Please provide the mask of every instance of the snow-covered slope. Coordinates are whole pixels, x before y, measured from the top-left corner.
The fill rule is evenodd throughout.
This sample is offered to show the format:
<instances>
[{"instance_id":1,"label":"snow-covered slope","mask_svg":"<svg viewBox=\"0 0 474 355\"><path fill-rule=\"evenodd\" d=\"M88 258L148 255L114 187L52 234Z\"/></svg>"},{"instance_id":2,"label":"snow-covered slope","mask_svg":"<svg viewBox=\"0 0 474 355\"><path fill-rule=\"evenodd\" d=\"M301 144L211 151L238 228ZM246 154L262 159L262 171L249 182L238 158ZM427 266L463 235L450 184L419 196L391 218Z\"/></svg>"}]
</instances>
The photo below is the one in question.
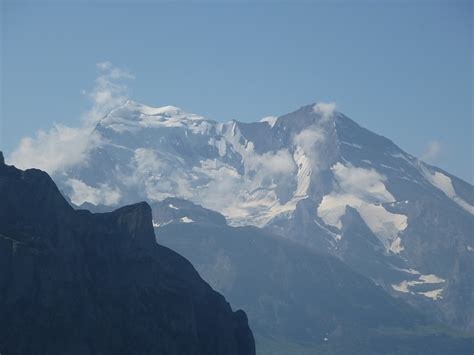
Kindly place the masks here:
<instances>
[{"instance_id":1,"label":"snow-covered slope","mask_svg":"<svg viewBox=\"0 0 474 355\"><path fill-rule=\"evenodd\" d=\"M451 322L474 328L474 316L461 311L458 299L468 299L465 286L472 280L460 271L460 263L473 257L474 242L471 231L474 211L474 193L471 185L406 153L389 140L363 128L336 110L333 104L312 104L280 117L267 117L255 123L229 122L216 122L171 106L155 108L129 101L112 111L98 123L94 132L95 146L85 163L55 177L65 193L77 205L87 202L99 205L119 205L146 199L153 203L172 197L186 199L223 214L231 225L253 225L265 228L310 247L337 255L359 271L369 276L395 294L410 297L413 302L442 308Z\"/></svg>"}]
</instances>

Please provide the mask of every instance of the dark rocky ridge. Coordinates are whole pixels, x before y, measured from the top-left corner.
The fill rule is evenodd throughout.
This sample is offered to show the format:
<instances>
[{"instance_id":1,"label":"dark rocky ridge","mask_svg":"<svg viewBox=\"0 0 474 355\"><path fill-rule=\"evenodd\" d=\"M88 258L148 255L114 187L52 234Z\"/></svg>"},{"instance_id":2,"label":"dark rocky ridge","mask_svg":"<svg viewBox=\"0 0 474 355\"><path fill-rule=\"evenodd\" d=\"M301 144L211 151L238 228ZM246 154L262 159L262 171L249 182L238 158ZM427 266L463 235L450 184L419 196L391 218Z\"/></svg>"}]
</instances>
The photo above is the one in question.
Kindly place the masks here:
<instances>
[{"instance_id":1,"label":"dark rocky ridge","mask_svg":"<svg viewBox=\"0 0 474 355\"><path fill-rule=\"evenodd\" d=\"M111 213L93 214L85 210L75 211L61 195L55 184L46 173L34 169L22 171L0 162L0 353L4 355L29 354L41 355L126 354L225 354L246 355L255 353L254 341L244 311L233 312L224 298L201 279L191 264L184 258L167 248L156 244L152 224L151 209L145 202L121 208Z\"/></svg>"},{"instance_id":2,"label":"dark rocky ridge","mask_svg":"<svg viewBox=\"0 0 474 355\"><path fill-rule=\"evenodd\" d=\"M226 220L224 216L219 213L195 204L190 201L178 198L166 198L165 200L158 202L152 202L151 205L153 212L153 219L156 224L166 224L174 221L178 221L182 218L189 218L194 222L209 223L219 225L226 225Z\"/></svg>"}]
</instances>

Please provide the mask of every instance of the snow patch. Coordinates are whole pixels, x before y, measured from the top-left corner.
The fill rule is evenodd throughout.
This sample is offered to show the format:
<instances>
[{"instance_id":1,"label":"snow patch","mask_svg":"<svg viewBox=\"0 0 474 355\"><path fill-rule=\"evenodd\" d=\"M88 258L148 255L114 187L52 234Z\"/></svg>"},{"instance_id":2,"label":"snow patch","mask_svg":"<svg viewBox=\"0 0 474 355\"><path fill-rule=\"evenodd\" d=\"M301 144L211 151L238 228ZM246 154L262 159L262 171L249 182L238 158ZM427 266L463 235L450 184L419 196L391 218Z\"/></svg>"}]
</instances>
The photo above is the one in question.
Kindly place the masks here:
<instances>
[{"instance_id":1,"label":"snow patch","mask_svg":"<svg viewBox=\"0 0 474 355\"><path fill-rule=\"evenodd\" d=\"M432 174L425 168L423 171L425 176L430 182L434 186L440 190L448 197L469 213L474 214L474 207L464 200L459 196L457 194L454 189L451 178L446 175L442 173L437 171Z\"/></svg>"},{"instance_id":2,"label":"snow patch","mask_svg":"<svg viewBox=\"0 0 474 355\"><path fill-rule=\"evenodd\" d=\"M403 282L397 285L398 284L393 284L392 287L394 290L400 292L405 293L409 293L408 285L407 285L406 281L403 281Z\"/></svg>"},{"instance_id":3,"label":"snow patch","mask_svg":"<svg viewBox=\"0 0 474 355\"><path fill-rule=\"evenodd\" d=\"M315 224L317 225L322 229L328 233L334 240L338 242L339 241L342 239L342 236L331 231L327 228L317 221L317 219L314 219Z\"/></svg>"},{"instance_id":4,"label":"snow patch","mask_svg":"<svg viewBox=\"0 0 474 355\"><path fill-rule=\"evenodd\" d=\"M226 140L220 139L215 141L215 146L217 147L219 155L220 156L222 157L225 156L227 149L227 145L225 141Z\"/></svg>"},{"instance_id":5,"label":"snow patch","mask_svg":"<svg viewBox=\"0 0 474 355\"><path fill-rule=\"evenodd\" d=\"M445 282L445 280L433 274L429 274L427 275L420 275L419 279L425 283L434 284L441 283Z\"/></svg>"},{"instance_id":6,"label":"snow patch","mask_svg":"<svg viewBox=\"0 0 474 355\"><path fill-rule=\"evenodd\" d=\"M300 198L306 197L310 186L312 173L311 162L301 147L297 146L293 155L293 158L298 168L297 175L297 186L296 191L294 195L295 197Z\"/></svg>"},{"instance_id":7,"label":"snow patch","mask_svg":"<svg viewBox=\"0 0 474 355\"><path fill-rule=\"evenodd\" d=\"M392 243L390 246L390 251L391 251L396 254L398 254L402 251L404 250L404 246L401 245L401 238L399 237L397 237Z\"/></svg>"},{"instance_id":8,"label":"snow patch","mask_svg":"<svg viewBox=\"0 0 474 355\"><path fill-rule=\"evenodd\" d=\"M198 134L203 134L208 132L212 125L210 122L203 117L195 114L185 112L178 108L173 106L168 106L157 108L151 107L131 101L127 101L125 105L120 106L110 112L100 123L104 127L108 128L116 132L121 133L129 132L135 134L143 129L182 127L187 129L193 133Z\"/></svg>"},{"instance_id":9,"label":"snow patch","mask_svg":"<svg viewBox=\"0 0 474 355\"><path fill-rule=\"evenodd\" d=\"M342 224L341 220L346 210L347 205L357 210L366 224L385 246L387 250L398 253L404 249L399 238L399 233L406 229L407 225L407 216L399 214L391 213L384 208L381 203L386 203L395 202L394 198L384 185L385 177L373 169L365 169L337 163L331 168L337 183L333 192L324 196L317 210L317 214L327 224L342 229Z\"/></svg>"},{"instance_id":10,"label":"snow patch","mask_svg":"<svg viewBox=\"0 0 474 355\"><path fill-rule=\"evenodd\" d=\"M430 298L434 300L442 299L442 298L441 294L443 290L442 288L440 289L436 289L431 291L423 292L419 292L417 293L426 297Z\"/></svg>"},{"instance_id":11,"label":"snow patch","mask_svg":"<svg viewBox=\"0 0 474 355\"><path fill-rule=\"evenodd\" d=\"M169 220L168 222L161 223L157 223L154 221L152 221L152 224L154 228L159 228L167 225L171 223L172 221L173 220Z\"/></svg>"},{"instance_id":12,"label":"snow patch","mask_svg":"<svg viewBox=\"0 0 474 355\"><path fill-rule=\"evenodd\" d=\"M399 269L402 271L406 272L410 274L416 275L420 275L421 273L418 271L414 269L410 269L412 268L408 269Z\"/></svg>"},{"instance_id":13,"label":"snow patch","mask_svg":"<svg viewBox=\"0 0 474 355\"><path fill-rule=\"evenodd\" d=\"M410 159L406 156L406 154L399 152L390 154L389 155L395 158L404 160L410 163L411 163Z\"/></svg>"},{"instance_id":14,"label":"snow patch","mask_svg":"<svg viewBox=\"0 0 474 355\"><path fill-rule=\"evenodd\" d=\"M183 217L179 220L184 223L191 223L195 221L190 218L186 216Z\"/></svg>"},{"instance_id":15,"label":"snow patch","mask_svg":"<svg viewBox=\"0 0 474 355\"><path fill-rule=\"evenodd\" d=\"M261 119L260 122L266 122L272 129L278 119L278 117L272 116L268 116Z\"/></svg>"},{"instance_id":16,"label":"snow patch","mask_svg":"<svg viewBox=\"0 0 474 355\"><path fill-rule=\"evenodd\" d=\"M428 291L420 292L411 291L411 287L418 285L431 285L429 284L437 285L441 284L445 282L445 280L434 274L429 274L425 275L421 274L417 271L412 269L405 270L401 269L411 274L418 275L418 279L409 281L405 280L398 284L393 284L392 288L396 291L404 293L418 294L434 300L437 300L442 298L441 294L444 288L440 288Z\"/></svg>"},{"instance_id":17,"label":"snow patch","mask_svg":"<svg viewBox=\"0 0 474 355\"><path fill-rule=\"evenodd\" d=\"M353 147L358 149L362 149L362 146L358 144L351 143L343 141L341 141L342 144Z\"/></svg>"}]
</instances>

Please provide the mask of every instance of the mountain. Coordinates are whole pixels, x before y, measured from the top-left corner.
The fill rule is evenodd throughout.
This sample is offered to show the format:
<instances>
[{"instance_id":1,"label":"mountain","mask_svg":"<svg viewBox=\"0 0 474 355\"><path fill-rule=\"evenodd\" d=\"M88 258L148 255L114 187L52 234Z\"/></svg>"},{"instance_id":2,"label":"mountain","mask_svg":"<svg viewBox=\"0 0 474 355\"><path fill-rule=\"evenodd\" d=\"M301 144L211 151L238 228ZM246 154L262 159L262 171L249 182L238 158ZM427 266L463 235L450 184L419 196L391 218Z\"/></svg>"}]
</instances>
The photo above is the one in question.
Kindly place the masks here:
<instances>
[{"instance_id":1,"label":"mountain","mask_svg":"<svg viewBox=\"0 0 474 355\"><path fill-rule=\"evenodd\" d=\"M250 325L256 338L257 354L395 354L471 354L473 338L445 329L401 300L392 297L367 278L356 272L334 256L317 252L256 227L231 227L211 215L206 219L201 217L207 212L202 207L176 199L169 199L152 206L154 222L159 220L155 228L157 242L177 251L189 259L211 286L226 296L233 305L246 310Z\"/></svg>"},{"instance_id":2,"label":"mountain","mask_svg":"<svg viewBox=\"0 0 474 355\"><path fill-rule=\"evenodd\" d=\"M0 353L5 355L28 354L48 355L61 354L229 354L242 355L255 354L254 340L243 311L233 312L224 298L203 281L188 261L168 248L156 244L150 206L145 203L130 205L109 213L93 214L86 210L74 210L62 196L50 177L44 172L34 169L22 171L5 164L0 153L0 320Z\"/></svg>"},{"instance_id":3,"label":"mountain","mask_svg":"<svg viewBox=\"0 0 474 355\"><path fill-rule=\"evenodd\" d=\"M318 251L335 255L356 270L375 281L393 295L401 297L423 310L427 310L449 324L474 331L473 262L474 243L473 236L474 190L472 185L403 151L390 140L367 130L336 110L333 104L312 104L280 117L267 117L259 122L245 123L234 121L224 123L213 121L171 106L155 108L129 101L112 111L99 122L92 133L87 158L84 162L54 177L66 195L77 205L84 203L113 206L143 200L154 202L176 197L192 201L224 215L232 226L254 225Z\"/></svg>"}]
</instances>

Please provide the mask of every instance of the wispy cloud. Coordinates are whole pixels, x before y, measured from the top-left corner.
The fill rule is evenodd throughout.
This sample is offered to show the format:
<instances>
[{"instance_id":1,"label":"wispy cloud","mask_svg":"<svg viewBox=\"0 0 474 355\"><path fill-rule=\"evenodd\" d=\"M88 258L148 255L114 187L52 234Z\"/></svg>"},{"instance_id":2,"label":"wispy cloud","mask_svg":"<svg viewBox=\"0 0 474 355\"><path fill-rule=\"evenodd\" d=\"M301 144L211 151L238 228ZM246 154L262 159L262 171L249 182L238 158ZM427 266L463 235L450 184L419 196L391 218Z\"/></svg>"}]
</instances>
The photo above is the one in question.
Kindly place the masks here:
<instances>
[{"instance_id":1,"label":"wispy cloud","mask_svg":"<svg viewBox=\"0 0 474 355\"><path fill-rule=\"evenodd\" d=\"M247 158L246 165L246 169L264 177L274 177L279 174L290 174L296 170L296 166L291 155L287 149L282 149L275 152L268 152L261 155L259 154L255 154Z\"/></svg>"},{"instance_id":2,"label":"wispy cloud","mask_svg":"<svg viewBox=\"0 0 474 355\"><path fill-rule=\"evenodd\" d=\"M107 62L100 62L96 64L99 71L99 75L96 79L94 88L90 92L84 91L82 92L92 100L92 108L82 117L86 124L96 124L100 119L114 108L124 103L128 97L128 88L124 81L128 80L132 80L135 78L129 71L116 67L112 63L105 61Z\"/></svg>"},{"instance_id":3,"label":"wispy cloud","mask_svg":"<svg viewBox=\"0 0 474 355\"><path fill-rule=\"evenodd\" d=\"M423 160L427 162L435 162L436 160L439 156L442 150L442 146L440 142L435 140L433 141L432 141L427 144L423 153L421 156L421 160Z\"/></svg>"},{"instance_id":4,"label":"wispy cloud","mask_svg":"<svg viewBox=\"0 0 474 355\"><path fill-rule=\"evenodd\" d=\"M102 204L105 205L115 205L120 201L121 195L120 191L116 188L112 188L107 184L101 184L96 188L89 186L80 180L70 178L65 183L71 187L71 193L70 197L72 202L78 206L82 204L86 201L96 205Z\"/></svg>"},{"instance_id":5,"label":"wispy cloud","mask_svg":"<svg viewBox=\"0 0 474 355\"><path fill-rule=\"evenodd\" d=\"M19 145L11 154L7 161L11 164L23 169L35 167L44 170L51 174L61 171L73 165L86 161L87 155L91 148L100 145L100 137L84 127L74 128L59 124L56 124L48 131L39 130L34 137L26 137L21 140Z\"/></svg>"},{"instance_id":6,"label":"wispy cloud","mask_svg":"<svg viewBox=\"0 0 474 355\"><path fill-rule=\"evenodd\" d=\"M326 140L330 132L334 130L334 120L336 109L336 104L332 102L327 103L323 102L313 105L313 112L320 117L313 125L306 128L293 137L293 143L297 146L301 147L311 162L313 171L315 171L319 169L322 159L320 151Z\"/></svg>"},{"instance_id":7,"label":"wispy cloud","mask_svg":"<svg viewBox=\"0 0 474 355\"><path fill-rule=\"evenodd\" d=\"M327 120L333 117L334 114L336 110L336 104L333 102L327 102L329 103L323 102L321 102L314 105L313 110L315 113L320 114L323 120Z\"/></svg>"},{"instance_id":8,"label":"wispy cloud","mask_svg":"<svg viewBox=\"0 0 474 355\"><path fill-rule=\"evenodd\" d=\"M127 98L128 89L123 81L135 78L127 71L116 67L109 62L97 63L99 74L91 91L82 91L92 102L92 108L83 115L77 127L71 127L61 124L55 124L48 130L39 130L34 137L24 137L16 148L7 159L9 163L23 169L35 167L46 171L51 174L59 173L74 165L87 163L87 158L90 151L101 145L101 138L97 133L93 133L93 129L97 122L113 108L123 103Z\"/></svg>"}]
</instances>

